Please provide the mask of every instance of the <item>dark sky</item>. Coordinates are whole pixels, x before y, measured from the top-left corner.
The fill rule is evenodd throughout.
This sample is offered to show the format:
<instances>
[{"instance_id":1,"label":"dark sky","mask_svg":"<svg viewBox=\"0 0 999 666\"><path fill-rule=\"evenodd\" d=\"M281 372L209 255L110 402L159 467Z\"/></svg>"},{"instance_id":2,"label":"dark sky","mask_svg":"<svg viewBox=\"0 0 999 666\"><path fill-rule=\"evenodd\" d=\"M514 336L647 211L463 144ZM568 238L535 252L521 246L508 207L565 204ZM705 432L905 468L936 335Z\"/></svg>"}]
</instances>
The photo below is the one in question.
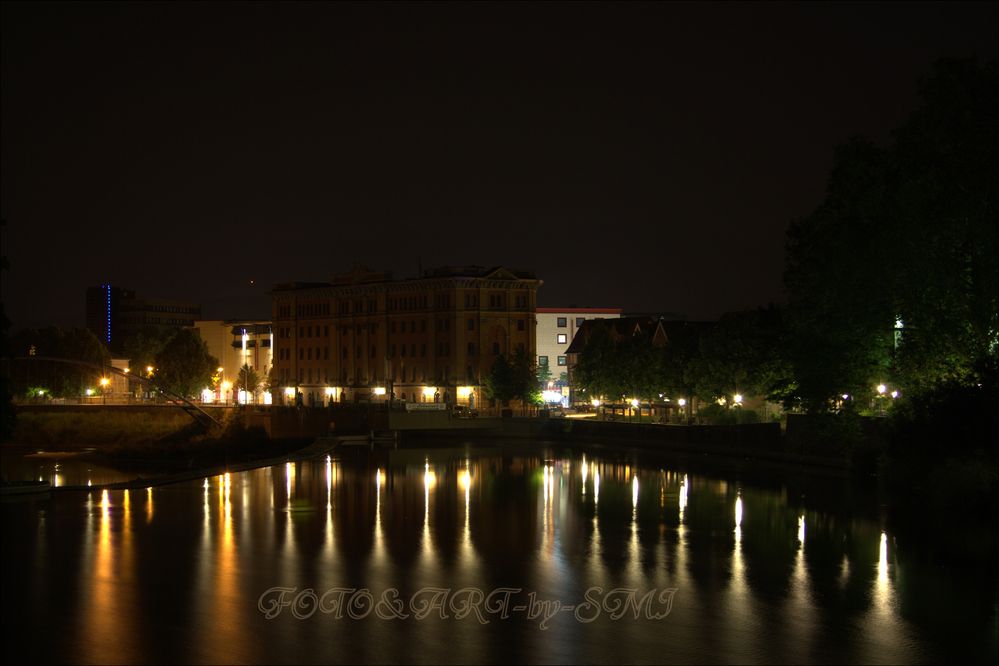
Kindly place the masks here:
<instances>
[{"instance_id":1,"label":"dark sky","mask_svg":"<svg viewBox=\"0 0 999 666\"><path fill-rule=\"evenodd\" d=\"M820 202L835 146L856 132L883 142L916 104L916 80L941 56L997 57L998 4L892 4L753 3L356 5L344 4L2 4L2 243L12 268L3 274L3 301L14 326L83 325L85 287L108 281L146 295L202 302L206 317L269 316L268 288L278 281L325 280L358 262L413 278L421 266L480 264L534 270L543 281L540 305L616 306L704 318L781 300L784 232L790 220L807 214Z\"/></svg>"}]
</instances>

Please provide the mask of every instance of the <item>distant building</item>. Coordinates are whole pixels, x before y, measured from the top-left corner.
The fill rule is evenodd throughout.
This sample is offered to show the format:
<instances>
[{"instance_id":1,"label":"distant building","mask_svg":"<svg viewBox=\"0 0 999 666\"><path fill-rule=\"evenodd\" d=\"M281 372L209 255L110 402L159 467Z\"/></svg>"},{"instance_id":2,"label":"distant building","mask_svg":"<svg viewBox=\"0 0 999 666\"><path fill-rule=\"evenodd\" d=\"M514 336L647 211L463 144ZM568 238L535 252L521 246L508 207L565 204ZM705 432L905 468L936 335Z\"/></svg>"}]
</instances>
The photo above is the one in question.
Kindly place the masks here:
<instances>
[{"instance_id":1,"label":"distant building","mask_svg":"<svg viewBox=\"0 0 999 666\"><path fill-rule=\"evenodd\" d=\"M530 273L495 267L465 266L427 270L421 278L394 280L389 273L377 273L361 267L337 276L330 283L294 283L277 285L272 291L274 338L274 368L283 390L282 400L286 402L300 392L305 404L342 400L405 400L411 402L443 402L477 407L483 403L483 384L497 355L510 356L519 348L531 358L535 356L535 320L536 292L542 282Z\"/></svg>"},{"instance_id":2,"label":"distant building","mask_svg":"<svg viewBox=\"0 0 999 666\"><path fill-rule=\"evenodd\" d=\"M271 322L264 320L196 320L193 325L198 334L205 342L211 355L217 358L222 369L217 389L212 396L202 395L204 401L256 403L269 404L271 400L270 392L261 390L257 394L241 395L232 388L236 383L241 368L246 365L255 370L262 383L267 380L273 364L273 336Z\"/></svg>"},{"instance_id":3,"label":"distant building","mask_svg":"<svg viewBox=\"0 0 999 666\"><path fill-rule=\"evenodd\" d=\"M123 352L125 339L144 329L172 330L192 326L201 316L201 306L185 302L159 299L141 298L133 291L106 284L96 287L89 287L86 292L86 326L115 353Z\"/></svg>"},{"instance_id":4,"label":"distant building","mask_svg":"<svg viewBox=\"0 0 999 666\"><path fill-rule=\"evenodd\" d=\"M537 366L548 366L551 378L549 389L563 393L567 405L569 394L568 382L560 380L561 375L568 372L567 351L576 333L585 321L604 318L619 318L622 312L622 308L544 308L540 307L536 309L537 329Z\"/></svg>"}]
</instances>

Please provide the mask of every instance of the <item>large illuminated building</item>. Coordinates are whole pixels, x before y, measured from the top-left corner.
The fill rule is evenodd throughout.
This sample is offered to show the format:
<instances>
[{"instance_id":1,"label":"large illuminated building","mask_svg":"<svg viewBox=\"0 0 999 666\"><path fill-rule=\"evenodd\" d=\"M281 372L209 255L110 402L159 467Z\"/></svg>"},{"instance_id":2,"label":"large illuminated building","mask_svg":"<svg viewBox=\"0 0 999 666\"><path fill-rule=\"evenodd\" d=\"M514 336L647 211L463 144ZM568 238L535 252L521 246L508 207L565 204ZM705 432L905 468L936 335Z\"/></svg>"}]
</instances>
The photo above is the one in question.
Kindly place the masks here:
<instances>
[{"instance_id":1,"label":"large illuminated building","mask_svg":"<svg viewBox=\"0 0 999 666\"><path fill-rule=\"evenodd\" d=\"M332 401L403 400L409 402L439 402L477 407L483 403L483 384L497 356L510 356L520 349L532 359L535 355L535 313L537 288L543 283L532 274L500 267L488 268L471 266L442 268L426 271L421 278L394 280L389 273L376 273L361 267L335 277L330 283L294 283L277 285L272 291L275 375L282 388L280 400L287 403L300 393L303 404L318 404Z\"/></svg>"},{"instance_id":2,"label":"large illuminated building","mask_svg":"<svg viewBox=\"0 0 999 666\"><path fill-rule=\"evenodd\" d=\"M137 297L136 292L107 284L86 289L86 325L112 352L121 353L124 349L125 340L144 329L173 330L192 326L201 316L201 305L178 301Z\"/></svg>"},{"instance_id":3,"label":"large illuminated building","mask_svg":"<svg viewBox=\"0 0 999 666\"><path fill-rule=\"evenodd\" d=\"M192 324L200 337L205 343L210 354L218 359L220 370L216 372L217 380L207 393L203 392L202 399L206 402L271 404L271 392L264 388L272 366L273 352L273 338L271 322L264 320L200 320ZM261 384L256 391L241 391L237 388L240 369L245 365L254 371Z\"/></svg>"}]
</instances>

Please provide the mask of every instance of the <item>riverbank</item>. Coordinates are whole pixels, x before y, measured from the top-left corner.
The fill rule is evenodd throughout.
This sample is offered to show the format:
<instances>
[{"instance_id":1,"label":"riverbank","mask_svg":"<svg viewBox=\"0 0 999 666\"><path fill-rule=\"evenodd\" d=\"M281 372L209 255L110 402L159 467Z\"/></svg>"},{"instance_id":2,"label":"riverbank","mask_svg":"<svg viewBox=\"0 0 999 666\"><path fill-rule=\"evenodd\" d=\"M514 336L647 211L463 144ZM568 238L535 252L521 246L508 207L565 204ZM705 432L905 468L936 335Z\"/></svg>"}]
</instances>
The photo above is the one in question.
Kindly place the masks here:
<instances>
[{"instance_id":1,"label":"riverbank","mask_svg":"<svg viewBox=\"0 0 999 666\"><path fill-rule=\"evenodd\" d=\"M286 456L310 444L315 439L310 437L270 439L261 428L246 428L232 410L220 413L224 418L222 426L207 431L179 409L168 407L118 407L88 406L83 408L19 409L12 440L2 445L8 450L20 448L62 460L72 459L78 465L86 464L123 473L133 472L144 480L189 472L258 464L276 457Z\"/></svg>"}]
</instances>

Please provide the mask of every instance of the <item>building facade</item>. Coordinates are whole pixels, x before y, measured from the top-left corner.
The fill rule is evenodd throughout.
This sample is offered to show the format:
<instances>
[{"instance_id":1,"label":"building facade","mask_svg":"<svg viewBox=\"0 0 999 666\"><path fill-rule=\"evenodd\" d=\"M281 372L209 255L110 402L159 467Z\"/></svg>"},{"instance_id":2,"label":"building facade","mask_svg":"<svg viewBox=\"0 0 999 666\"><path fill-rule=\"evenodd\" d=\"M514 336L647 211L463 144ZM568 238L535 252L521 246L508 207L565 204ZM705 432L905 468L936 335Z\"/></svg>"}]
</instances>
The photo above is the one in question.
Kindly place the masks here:
<instances>
[{"instance_id":1,"label":"building facade","mask_svg":"<svg viewBox=\"0 0 999 666\"><path fill-rule=\"evenodd\" d=\"M201 319L201 305L179 301L143 298L138 297L134 291L104 284L97 287L89 287L86 292L86 325L111 351L119 353L124 350L124 342L132 335L145 329L170 330L193 326L195 321Z\"/></svg>"},{"instance_id":2,"label":"building facade","mask_svg":"<svg viewBox=\"0 0 999 666\"><path fill-rule=\"evenodd\" d=\"M535 311L537 290L542 283L533 274L499 267L489 268L473 266L440 268L425 272L422 278L393 280L390 274L373 272L362 267L335 277L331 283L297 283L277 285L272 292L275 378L282 388L280 402L298 399L307 405L335 401L399 400L409 402L438 402L478 407L483 399L483 384L497 356L510 356L519 349L531 357L535 356Z\"/></svg>"},{"instance_id":3,"label":"building facade","mask_svg":"<svg viewBox=\"0 0 999 666\"><path fill-rule=\"evenodd\" d=\"M255 393L251 392L242 393L234 389L241 368L245 365L254 370L262 383L268 379L273 363L273 337L271 321L262 320L200 320L193 323L195 330L208 347L209 353L219 359L219 380L211 396L203 395L203 400L210 402L229 402L271 404L271 392L261 389Z\"/></svg>"},{"instance_id":4,"label":"building facade","mask_svg":"<svg viewBox=\"0 0 999 666\"><path fill-rule=\"evenodd\" d=\"M547 366L550 374L550 378L546 400L553 401L549 399L552 391L561 393L564 399L564 404L568 404L569 392L568 375L568 356L567 351L577 332L587 320L620 318L622 312L622 308L545 308L539 307L536 314L537 324L536 360L538 367Z\"/></svg>"}]
</instances>

